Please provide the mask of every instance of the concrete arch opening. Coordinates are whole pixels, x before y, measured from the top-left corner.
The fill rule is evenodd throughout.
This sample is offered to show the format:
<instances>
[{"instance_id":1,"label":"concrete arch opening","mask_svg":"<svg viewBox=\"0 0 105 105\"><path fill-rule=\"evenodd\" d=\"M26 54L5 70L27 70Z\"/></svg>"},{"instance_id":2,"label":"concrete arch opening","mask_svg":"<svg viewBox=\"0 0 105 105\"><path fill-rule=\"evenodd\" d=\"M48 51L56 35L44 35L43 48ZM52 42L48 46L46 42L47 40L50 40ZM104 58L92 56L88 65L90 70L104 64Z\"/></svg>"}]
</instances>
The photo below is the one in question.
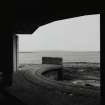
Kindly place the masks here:
<instances>
[{"instance_id":1,"label":"concrete arch opening","mask_svg":"<svg viewBox=\"0 0 105 105\"><path fill-rule=\"evenodd\" d=\"M46 25L39 27L32 35L28 34L18 35L19 39L18 52L20 49L20 52L30 52L47 51L83 51L99 51L100 49L100 15L98 14L94 15L87 15L73 18L69 19L60 20L55 22L50 23ZM29 61L30 58L26 57L25 61L24 59L23 61L29 63L29 62L34 63L36 62L37 63L39 62L41 65L41 56L40 54L40 59L37 59L37 56L36 59L39 60L38 62L33 59ZM82 60L82 58L78 58L78 55L76 60L75 58L74 60L75 62L79 60L78 59L82 61L83 63L84 60L84 62L88 59ZM99 56L98 58L90 58L90 63L92 59L94 63L95 60L101 61L100 60ZM18 62L22 63L22 58L21 59L20 57ZM54 56L57 56L62 57L58 54ZM54 57L53 55L48 55ZM47 56L46 53L45 56ZM66 59L65 57L64 60ZM42 55L44 55L43 53Z\"/></svg>"}]
</instances>

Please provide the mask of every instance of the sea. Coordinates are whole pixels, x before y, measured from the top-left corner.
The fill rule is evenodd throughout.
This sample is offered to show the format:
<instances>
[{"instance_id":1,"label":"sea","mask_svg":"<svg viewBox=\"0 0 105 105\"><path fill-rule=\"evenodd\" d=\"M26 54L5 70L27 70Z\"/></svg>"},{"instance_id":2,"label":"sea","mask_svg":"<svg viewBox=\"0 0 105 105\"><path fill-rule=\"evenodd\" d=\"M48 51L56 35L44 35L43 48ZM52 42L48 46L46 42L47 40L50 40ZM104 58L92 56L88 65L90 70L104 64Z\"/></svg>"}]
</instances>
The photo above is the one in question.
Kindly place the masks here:
<instances>
[{"instance_id":1,"label":"sea","mask_svg":"<svg viewBox=\"0 0 105 105\"><path fill-rule=\"evenodd\" d=\"M38 51L34 52L18 52L18 58L19 64L42 64L42 57L62 57L63 59L64 64L66 62L89 62L96 63L100 63L100 52L98 51L93 51L83 52L79 52L75 51L77 52L67 51Z\"/></svg>"}]
</instances>

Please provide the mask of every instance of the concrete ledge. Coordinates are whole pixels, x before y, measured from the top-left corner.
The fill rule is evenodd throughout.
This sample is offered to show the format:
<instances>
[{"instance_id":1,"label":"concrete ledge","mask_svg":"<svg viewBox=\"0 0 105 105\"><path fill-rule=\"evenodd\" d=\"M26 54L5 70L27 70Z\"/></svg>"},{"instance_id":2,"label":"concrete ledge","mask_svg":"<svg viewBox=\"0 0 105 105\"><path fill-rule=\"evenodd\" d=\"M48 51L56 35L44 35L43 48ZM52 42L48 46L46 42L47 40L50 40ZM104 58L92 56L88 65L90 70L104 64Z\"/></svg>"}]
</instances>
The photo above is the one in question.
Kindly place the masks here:
<instances>
[{"instance_id":1,"label":"concrete ledge","mask_svg":"<svg viewBox=\"0 0 105 105\"><path fill-rule=\"evenodd\" d=\"M92 87L92 88L74 85L71 83L72 84L65 83L61 81L52 80L42 75L42 73L50 70L54 70L59 68L62 66L58 65L44 65L46 64L42 65L38 68L34 70L27 70L24 72L24 76L27 80L36 85L37 84L45 87L54 91L54 90L58 90L64 93L66 92L67 93L71 93L71 92L75 94L79 94L82 95L84 94L89 96L89 95L93 96L92 95L94 96L95 94L95 96L100 94L100 88L98 88Z\"/></svg>"}]
</instances>

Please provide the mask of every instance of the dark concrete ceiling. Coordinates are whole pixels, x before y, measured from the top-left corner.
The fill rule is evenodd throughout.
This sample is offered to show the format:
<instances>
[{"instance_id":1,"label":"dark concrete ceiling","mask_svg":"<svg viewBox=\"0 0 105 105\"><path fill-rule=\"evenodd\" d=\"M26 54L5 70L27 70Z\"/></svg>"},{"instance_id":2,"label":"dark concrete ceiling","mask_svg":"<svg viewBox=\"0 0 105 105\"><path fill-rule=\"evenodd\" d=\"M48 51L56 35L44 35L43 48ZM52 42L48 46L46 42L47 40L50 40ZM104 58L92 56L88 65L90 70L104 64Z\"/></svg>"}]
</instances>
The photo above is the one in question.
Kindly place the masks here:
<instances>
[{"instance_id":1,"label":"dark concrete ceiling","mask_svg":"<svg viewBox=\"0 0 105 105\"><path fill-rule=\"evenodd\" d=\"M63 19L75 17L80 16L94 14L99 14L101 10L100 9L100 5L95 2L89 1L91 2L84 0L84 2L76 1L72 2L74 1L65 2L67 1L63 0L59 2L54 2L54 1L52 2L49 0L49 2L44 0L36 0L38 1L34 3L30 1L26 2L19 2L19 1L15 4L17 4L16 7L15 17L14 32L20 34L32 34L39 26L44 25L51 22Z\"/></svg>"}]
</instances>

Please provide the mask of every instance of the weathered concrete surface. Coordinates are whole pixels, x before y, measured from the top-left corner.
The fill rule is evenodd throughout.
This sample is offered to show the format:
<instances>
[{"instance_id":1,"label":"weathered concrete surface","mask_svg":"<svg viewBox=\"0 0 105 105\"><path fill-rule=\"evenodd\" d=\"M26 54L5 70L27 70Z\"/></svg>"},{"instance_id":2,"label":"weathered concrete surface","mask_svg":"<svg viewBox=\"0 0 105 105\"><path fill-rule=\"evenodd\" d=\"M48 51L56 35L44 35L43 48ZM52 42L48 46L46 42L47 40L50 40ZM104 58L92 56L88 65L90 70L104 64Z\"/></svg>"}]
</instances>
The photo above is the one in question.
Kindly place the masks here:
<instances>
[{"instance_id":1,"label":"weathered concrete surface","mask_svg":"<svg viewBox=\"0 0 105 105\"><path fill-rule=\"evenodd\" d=\"M27 70L23 70L15 72L14 74L14 78L12 87L11 87L7 89L11 94L15 96L23 102L27 104L28 105L71 105L69 104L76 105L100 105L100 95L95 95L97 96L92 95L88 96L84 94L85 95L81 94L83 95L77 94L73 94L72 91L67 94L60 91L58 90L60 89L55 89L55 87L50 88L52 87L51 86L47 84L49 83L44 83L44 85L43 86L43 82L42 82L36 78L36 80L34 76L35 71L39 69L39 70L42 69L49 68L52 66L40 65L35 66L37 65L34 66L34 67L30 69L31 65L29 68L27 67L26 66Z\"/></svg>"},{"instance_id":2,"label":"weathered concrete surface","mask_svg":"<svg viewBox=\"0 0 105 105\"><path fill-rule=\"evenodd\" d=\"M63 59L59 57L42 57L42 64L49 64L62 65L63 63Z\"/></svg>"}]
</instances>

